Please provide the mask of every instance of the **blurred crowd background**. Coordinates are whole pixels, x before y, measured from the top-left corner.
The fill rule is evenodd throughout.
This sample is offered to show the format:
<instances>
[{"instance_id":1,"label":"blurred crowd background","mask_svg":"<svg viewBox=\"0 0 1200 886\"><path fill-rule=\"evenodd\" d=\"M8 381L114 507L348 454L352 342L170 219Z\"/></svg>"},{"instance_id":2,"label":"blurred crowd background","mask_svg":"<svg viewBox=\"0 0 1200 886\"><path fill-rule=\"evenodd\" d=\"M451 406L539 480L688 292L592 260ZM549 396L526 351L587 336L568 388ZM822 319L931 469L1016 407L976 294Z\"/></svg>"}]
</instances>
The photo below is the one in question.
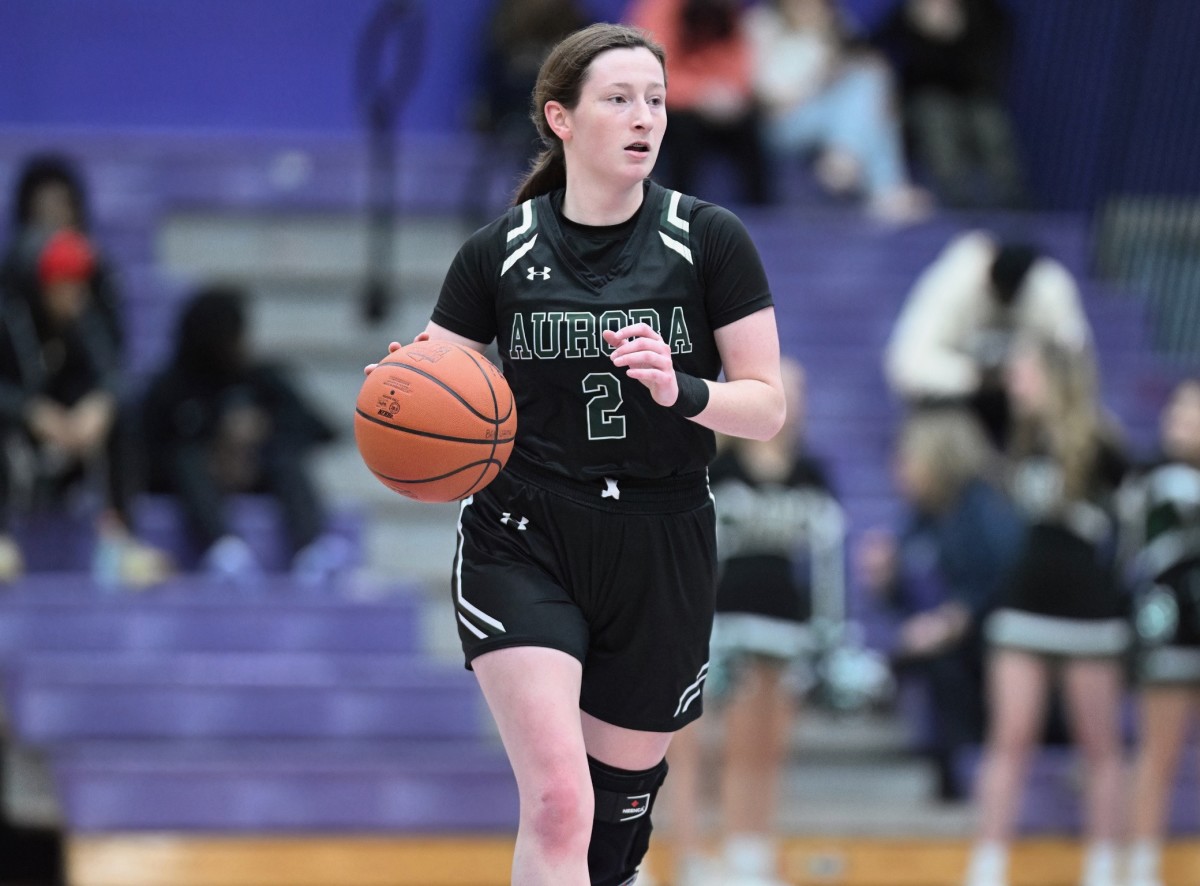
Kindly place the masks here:
<instances>
[{"instance_id":1,"label":"blurred crowd background","mask_svg":"<svg viewBox=\"0 0 1200 886\"><path fill-rule=\"evenodd\" d=\"M339 675L349 652L412 656L455 672L448 588L455 508L406 502L370 478L354 450L350 420L363 366L421 329L461 239L502 209L536 145L526 103L541 58L560 36L592 20L628 21L650 30L669 52L669 125L655 179L738 211L762 253L776 299L794 413L785 436L763 448L730 446L714 479L728 554L710 687L713 714L679 742L664 820L677 852L659 875L682 886L783 883L782 842L791 834L869 828L902 835L913 823L969 841L968 886L1003 886L1009 847L1022 833L1062 833L1081 839L1085 886L1158 886L1165 845L1200 829L1200 790L1190 720L1200 673L1200 181L1200 61L1200 8L1191 0L247 0L14 0L0 12L0 419L0 643L6 756L0 882L90 882L86 862L61 853L73 837L126 831L329 829L331 812L272 819L197 801L190 820L164 786L177 759L162 739L208 740L215 760L237 739L308 741L323 760L362 757L362 741L388 739L380 773L408 753L409 726L281 725L278 712L236 721L172 715L170 727L69 700L24 702L21 689L91 679L98 694L183 667L171 653L240 654L251 674L272 654L327 654ZM244 620L248 604L416 608L412 647L312 648L257 636L241 645L80 627L62 613L171 611L203 597ZM768 557L797 590L786 637L738 620L737 556ZM162 780L92 806L77 770L143 754L153 738ZM492 820L472 818L448 799L444 831L504 830L504 803ZM405 832L407 819L363 813L338 827ZM256 679L212 658L230 694ZM902 782L890 817L879 813L872 790ZM488 724L472 720L456 737L489 748ZM899 757L919 767L912 778L879 767ZM833 776L795 777L806 759ZM275 661L280 686L295 677Z\"/></svg>"}]
</instances>

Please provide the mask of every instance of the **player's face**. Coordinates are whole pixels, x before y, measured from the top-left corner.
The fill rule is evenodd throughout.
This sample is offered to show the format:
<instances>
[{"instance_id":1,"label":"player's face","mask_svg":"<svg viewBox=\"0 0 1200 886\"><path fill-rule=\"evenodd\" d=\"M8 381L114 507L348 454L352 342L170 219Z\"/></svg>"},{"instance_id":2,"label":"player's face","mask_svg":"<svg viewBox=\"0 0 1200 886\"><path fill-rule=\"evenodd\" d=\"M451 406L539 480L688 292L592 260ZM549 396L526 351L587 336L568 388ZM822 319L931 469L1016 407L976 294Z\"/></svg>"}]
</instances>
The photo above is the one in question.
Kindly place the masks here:
<instances>
[{"instance_id":1,"label":"player's face","mask_svg":"<svg viewBox=\"0 0 1200 886\"><path fill-rule=\"evenodd\" d=\"M657 58L647 48L616 48L603 52L592 61L576 107L568 113L570 133L566 143L574 169L603 177L613 176L637 182L649 175L655 163L666 126L666 117L664 72Z\"/></svg>"}]
</instances>

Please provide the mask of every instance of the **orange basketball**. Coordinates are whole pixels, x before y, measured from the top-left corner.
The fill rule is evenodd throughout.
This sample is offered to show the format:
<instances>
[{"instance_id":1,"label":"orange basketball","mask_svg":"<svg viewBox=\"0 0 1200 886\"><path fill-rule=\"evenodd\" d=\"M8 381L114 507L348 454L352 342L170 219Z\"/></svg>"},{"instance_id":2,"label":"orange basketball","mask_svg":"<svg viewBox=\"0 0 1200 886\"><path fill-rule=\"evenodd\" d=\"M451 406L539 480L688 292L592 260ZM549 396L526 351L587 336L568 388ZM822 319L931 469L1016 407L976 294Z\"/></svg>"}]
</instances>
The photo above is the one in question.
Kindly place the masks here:
<instances>
[{"instance_id":1,"label":"orange basketball","mask_svg":"<svg viewBox=\"0 0 1200 886\"><path fill-rule=\"evenodd\" d=\"M494 364L474 350L452 343L432 340L411 344L387 355L366 378L358 395L355 419L355 440L365 464L383 484L403 495L424 502L447 502L462 499L484 488L499 474L511 454L517 426L515 402L504 376Z\"/></svg>"}]
</instances>

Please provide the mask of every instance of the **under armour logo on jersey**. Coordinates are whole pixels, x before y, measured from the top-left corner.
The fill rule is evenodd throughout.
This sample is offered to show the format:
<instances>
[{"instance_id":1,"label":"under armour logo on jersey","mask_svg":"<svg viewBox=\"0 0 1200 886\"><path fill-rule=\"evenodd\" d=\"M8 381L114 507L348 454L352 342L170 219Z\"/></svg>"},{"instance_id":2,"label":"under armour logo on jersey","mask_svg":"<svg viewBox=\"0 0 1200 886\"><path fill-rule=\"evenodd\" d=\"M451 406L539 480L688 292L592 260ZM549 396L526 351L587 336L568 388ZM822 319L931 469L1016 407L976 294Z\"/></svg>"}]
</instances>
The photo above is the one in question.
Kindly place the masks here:
<instances>
[{"instance_id":1,"label":"under armour logo on jersey","mask_svg":"<svg viewBox=\"0 0 1200 886\"><path fill-rule=\"evenodd\" d=\"M504 512L500 522L505 525L514 524L519 531L525 531L529 522L527 518L523 517L514 520L512 517L510 512Z\"/></svg>"},{"instance_id":2,"label":"under armour logo on jersey","mask_svg":"<svg viewBox=\"0 0 1200 886\"><path fill-rule=\"evenodd\" d=\"M547 281L550 277L551 271L551 267L545 265L542 270L538 271L534 266L527 269L527 280L533 281L536 277Z\"/></svg>"},{"instance_id":3,"label":"under armour logo on jersey","mask_svg":"<svg viewBox=\"0 0 1200 886\"><path fill-rule=\"evenodd\" d=\"M601 493L602 498L612 497L615 501L620 499L620 491L616 480L612 478L604 478L607 487Z\"/></svg>"}]
</instances>

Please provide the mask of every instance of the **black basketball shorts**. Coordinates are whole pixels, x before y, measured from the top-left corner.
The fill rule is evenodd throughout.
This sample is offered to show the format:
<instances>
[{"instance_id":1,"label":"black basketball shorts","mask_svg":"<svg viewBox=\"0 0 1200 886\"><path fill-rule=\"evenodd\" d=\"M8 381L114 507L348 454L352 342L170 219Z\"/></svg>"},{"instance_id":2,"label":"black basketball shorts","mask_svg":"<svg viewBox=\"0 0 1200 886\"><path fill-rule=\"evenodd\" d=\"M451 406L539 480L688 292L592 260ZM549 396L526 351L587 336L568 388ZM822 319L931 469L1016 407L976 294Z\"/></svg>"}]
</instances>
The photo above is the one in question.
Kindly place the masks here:
<instances>
[{"instance_id":1,"label":"black basketball shorts","mask_svg":"<svg viewBox=\"0 0 1200 886\"><path fill-rule=\"evenodd\" d=\"M564 651L583 663L580 709L601 720L627 729L670 732L700 716L715 598L716 555L714 506L704 475L656 483L606 480L589 483L571 481L526 463L511 464L489 487L462 502L452 588L459 633L467 664L482 653L513 646L543 646Z\"/></svg>"}]
</instances>

